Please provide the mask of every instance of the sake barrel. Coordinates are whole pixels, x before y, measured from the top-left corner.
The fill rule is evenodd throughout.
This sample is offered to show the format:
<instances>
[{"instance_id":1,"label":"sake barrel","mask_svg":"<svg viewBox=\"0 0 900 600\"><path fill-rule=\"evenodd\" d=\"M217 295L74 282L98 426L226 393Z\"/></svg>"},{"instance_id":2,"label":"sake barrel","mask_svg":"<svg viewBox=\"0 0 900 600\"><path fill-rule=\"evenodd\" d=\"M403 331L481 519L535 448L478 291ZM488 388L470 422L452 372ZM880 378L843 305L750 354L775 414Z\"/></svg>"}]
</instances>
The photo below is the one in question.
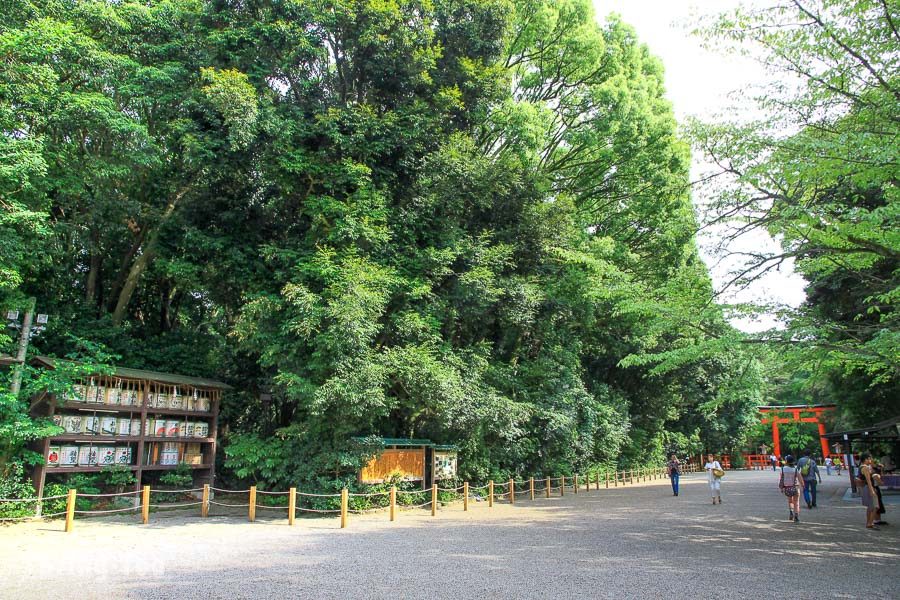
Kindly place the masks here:
<instances>
[{"instance_id":1,"label":"sake barrel","mask_svg":"<svg viewBox=\"0 0 900 600\"><path fill-rule=\"evenodd\" d=\"M100 418L101 422L101 427L100 431L101 435L114 436L117 432L117 423L118 419L113 416L105 416Z\"/></svg>"},{"instance_id":2,"label":"sake barrel","mask_svg":"<svg viewBox=\"0 0 900 600\"><path fill-rule=\"evenodd\" d=\"M137 418L138 419L130 419L130 429L129 436L137 436L141 435L141 419Z\"/></svg>"},{"instance_id":3,"label":"sake barrel","mask_svg":"<svg viewBox=\"0 0 900 600\"><path fill-rule=\"evenodd\" d=\"M127 436L131 435L132 420L127 418L119 418L117 424L117 436Z\"/></svg>"},{"instance_id":4,"label":"sake barrel","mask_svg":"<svg viewBox=\"0 0 900 600\"><path fill-rule=\"evenodd\" d=\"M181 422L178 420L168 420L166 423L166 437L180 437L180 432Z\"/></svg>"},{"instance_id":5,"label":"sake barrel","mask_svg":"<svg viewBox=\"0 0 900 600\"><path fill-rule=\"evenodd\" d=\"M58 466L60 461L60 446L50 446L48 450L47 461L47 466Z\"/></svg>"},{"instance_id":6,"label":"sake barrel","mask_svg":"<svg viewBox=\"0 0 900 600\"><path fill-rule=\"evenodd\" d=\"M179 392L178 388L175 388L169 398L169 408L177 410L181 410L184 405L184 398Z\"/></svg>"},{"instance_id":7,"label":"sake barrel","mask_svg":"<svg viewBox=\"0 0 900 600\"><path fill-rule=\"evenodd\" d=\"M79 415L66 415L63 419L63 427L68 434L78 434L82 433L83 427L83 417Z\"/></svg>"},{"instance_id":8,"label":"sake barrel","mask_svg":"<svg viewBox=\"0 0 900 600\"><path fill-rule=\"evenodd\" d=\"M100 466L111 466L115 464L115 447L111 446L101 446L96 448L97 452L97 464Z\"/></svg>"},{"instance_id":9,"label":"sake barrel","mask_svg":"<svg viewBox=\"0 0 900 600\"><path fill-rule=\"evenodd\" d=\"M167 422L165 419L157 418L154 421L154 437L165 437L167 429Z\"/></svg>"},{"instance_id":10,"label":"sake barrel","mask_svg":"<svg viewBox=\"0 0 900 600\"><path fill-rule=\"evenodd\" d=\"M208 437L209 429L208 423L200 421L195 423L194 428L194 437L201 438Z\"/></svg>"},{"instance_id":11,"label":"sake barrel","mask_svg":"<svg viewBox=\"0 0 900 600\"><path fill-rule=\"evenodd\" d=\"M78 463L79 451L79 447L74 445L65 445L60 448L59 466L64 467L75 467Z\"/></svg>"},{"instance_id":12,"label":"sake barrel","mask_svg":"<svg viewBox=\"0 0 900 600\"><path fill-rule=\"evenodd\" d=\"M182 424L181 435L184 437L194 437L195 422L191 421L183 421Z\"/></svg>"},{"instance_id":13,"label":"sake barrel","mask_svg":"<svg viewBox=\"0 0 900 600\"><path fill-rule=\"evenodd\" d=\"M124 446L122 447L116 447L115 452L115 465L132 465L132 448L129 446Z\"/></svg>"},{"instance_id":14,"label":"sake barrel","mask_svg":"<svg viewBox=\"0 0 900 600\"><path fill-rule=\"evenodd\" d=\"M93 446L88 446L80 446L78 452L78 466L97 466L97 448Z\"/></svg>"},{"instance_id":15,"label":"sake barrel","mask_svg":"<svg viewBox=\"0 0 900 600\"><path fill-rule=\"evenodd\" d=\"M83 418L82 429L82 433L89 435L95 435L99 433L100 429L100 417L94 416L87 416Z\"/></svg>"}]
</instances>

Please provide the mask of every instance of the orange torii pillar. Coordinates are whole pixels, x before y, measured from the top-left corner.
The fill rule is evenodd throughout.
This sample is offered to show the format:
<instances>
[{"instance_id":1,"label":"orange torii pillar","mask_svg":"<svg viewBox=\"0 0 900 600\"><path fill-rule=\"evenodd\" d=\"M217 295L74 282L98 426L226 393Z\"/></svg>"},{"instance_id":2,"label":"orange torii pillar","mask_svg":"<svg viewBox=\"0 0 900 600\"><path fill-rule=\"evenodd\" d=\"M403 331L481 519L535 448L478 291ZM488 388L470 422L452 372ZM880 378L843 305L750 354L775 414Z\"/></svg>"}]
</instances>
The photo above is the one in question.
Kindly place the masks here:
<instances>
[{"instance_id":1,"label":"orange torii pillar","mask_svg":"<svg viewBox=\"0 0 900 600\"><path fill-rule=\"evenodd\" d=\"M815 423L818 428L823 457L829 456L829 450L825 434L825 426L820 420L822 413L835 410L836 405L820 405L816 406L763 406L759 407L760 412L769 417L762 420L762 424L771 424L773 437L773 451L775 455L781 457L779 423L785 423L796 422ZM814 417L801 417L801 412L812 413ZM785 413L790 414L791 418L780 417L777 413Z\"/></svg>"}]
</instances>

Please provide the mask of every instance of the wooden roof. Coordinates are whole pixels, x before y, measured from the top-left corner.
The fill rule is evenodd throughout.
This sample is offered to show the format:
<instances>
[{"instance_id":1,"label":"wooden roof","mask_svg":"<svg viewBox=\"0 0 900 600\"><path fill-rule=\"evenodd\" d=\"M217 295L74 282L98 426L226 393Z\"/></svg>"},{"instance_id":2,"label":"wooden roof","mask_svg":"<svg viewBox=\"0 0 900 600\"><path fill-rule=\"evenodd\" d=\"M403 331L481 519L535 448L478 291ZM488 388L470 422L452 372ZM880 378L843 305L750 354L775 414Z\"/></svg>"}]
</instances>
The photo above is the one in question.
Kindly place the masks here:
<instances>
[{"instance_id":1,"label":"wooden roof","mask_svg":"<svg viewBox=\"0 0 900 600\"><path fill-rule=\"evenodd\" d=\"M174 385L185 385L200 388L208 388L225 390L232 388L227 384L211 379L137 369L114 366L113 376L125 379L147 380L159 383ZM55 368L57 364L64 361L56 358L44 356L35 356L32 363L51 368Z\"/></svg>"}]
</instances>

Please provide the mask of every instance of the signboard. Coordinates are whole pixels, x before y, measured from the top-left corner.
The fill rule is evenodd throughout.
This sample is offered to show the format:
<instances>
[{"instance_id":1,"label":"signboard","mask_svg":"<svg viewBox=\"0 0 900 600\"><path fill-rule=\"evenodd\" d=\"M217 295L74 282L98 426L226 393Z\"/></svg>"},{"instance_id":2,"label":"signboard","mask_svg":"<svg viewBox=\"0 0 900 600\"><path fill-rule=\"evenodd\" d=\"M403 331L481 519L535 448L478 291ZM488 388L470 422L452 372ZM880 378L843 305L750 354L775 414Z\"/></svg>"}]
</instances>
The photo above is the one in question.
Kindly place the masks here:
<instances>
[{"instance_id":1,"label":"signboard","mask_svg":"<svg viewBox=\"0 0 900 600\"><path fill-rule=\"evenodd\" d=\"M363 483L381 483L397 472L404 480L413 481L422 481L425 476L425 448L406 448L404 449L385 449L381 455L374 457L361 471L359 480Z\"/></svg>"},{"instance_id":2,"label":"signboard","mask_svg":"<svg viewBox=\"0 0 900 600\"><path fill-rule=\"evenodd\" d=\"M457 474L457 452L453 451L434 451L434 476L435 480L451 479L455 479Z\"/></svg>"}]
</instances>

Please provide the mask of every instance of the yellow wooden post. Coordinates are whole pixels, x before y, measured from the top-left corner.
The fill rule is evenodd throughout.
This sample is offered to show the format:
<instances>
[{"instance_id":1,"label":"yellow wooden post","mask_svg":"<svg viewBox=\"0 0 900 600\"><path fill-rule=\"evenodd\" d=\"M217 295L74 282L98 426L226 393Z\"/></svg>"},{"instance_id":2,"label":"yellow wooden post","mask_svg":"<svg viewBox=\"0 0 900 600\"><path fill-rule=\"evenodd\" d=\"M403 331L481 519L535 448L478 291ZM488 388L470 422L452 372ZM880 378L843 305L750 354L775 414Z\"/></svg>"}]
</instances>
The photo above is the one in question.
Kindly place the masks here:
<instances>
[{"instance_id":1,"label":"yellow wooden post","mask_svg":"<svg viewBox=\"0 0 900 600\"><path fill-rule=\"evenodd\" d=\"M77 492L74 488L68 491L66 506L66 511L65 532L71 532L73 527L74 516Z\"/></svg>"},{"instance_id":2,"label":"yellow wooden post","mask_svg":"<svg viewBox=\"0 0 900 600\"><path fill-rule=\"evenodd\" d=\"M608 471L605 471L605 488L608 489L609 487L609 475Z\"/></svg>"},{"instance_id":3,"label":"yellow wooden post","mask_svg":"<svg viewBox=\"0 0 900 600\"><path fill-rule=\"evenodd\" d=\"M463 501L463 505L464 511L468 511L469 493L469 482L464 482L463 490L464 496Z\"/></svg>"},{"instance_id":4,"label":"yellow wooden post","mask_svg":"<svg viewBox=\"0 0 900 600\"><path fill-rule=\"evenodd\" d=\"M487 506L491 507L493 506L494 492L494 485L493 480L489 481L489 498L488 496L489 505Z\"/></svg>"},{"instance_id":5,"label":"yellow wooden post","mask_svg":"<svg viewBox=\"0 0 900 600\"><path fill-rule=\"evenodd\" d=\"M515 483L513 479L509 479L509 494L510 504L514 504L515 500Z\"/></svg>"},{"instance_id":6,"label":"yellow wooden post","mask_svg":"<svg viewBox=\"0 0 900 600\"><path fill-rule=\"evenodd\" d=\"M143 486L142 493L142 524L149 524L150 494L151 496L150 486Z\"/></svg>"},{"instance_id":7,"label":"yellow wooden post","mask_svg":"<svg viewBox=\"0 0 900 600\"><path fill-rule=\"evenodd\" d=\"M341 492L341 507L340 528L346 528L347 524L348 500L348 488L343 488Z\"/></svg>"},{"instance_id":8,"label":"yellow wooden post","mask_svg":"<svg viewBox=\"0 0 900 600\"><path fill-rule=\"evenodd\" d=\"M600 486L600 473L598 470L595 474L595 490L599 492Z\"/></svg>"},{"instance_id":9,"label":"yellow wooden post","mask_svg":"<svg viewBox=\"0 0 900 600\"><path fill-rule=\"evenodd\" d=\"M201 517L204 518L208 517L209 503L209 498L210 488L209 484L204 484L202 493L201 506Z\"/></svg>"},{"instance_id":10,"label":"yellow wooden post","mask_svg":"<svg viewBox=\"0 0 900 600\"><path fill-rule=\"evenodd\" d=\"M256 513L256 502L257 490L256 486L251 486L249 492L249 508L248 517L250 522L254 522Z\"/></svg>"},{"instance_id":11,"label":"yellow wooden post","mask_svg":"<svg viewBox=\"0 0 900 600\"><path fill-rule=\"evenodd\" d=\"M590 491L590 477L588 473L585 477L585 491Z\"/></svg>"},{"instance_id":12,"label":"yellow wooden post","mask_svg":"<svg viewBox=\"0 0 900 600\"><path fill-rule=\"evenodd\" d=\"M431 511L432 517L436 516L438 488L437 484L433 484L432 488Z\"/></svg>"},{"instance_id":13,"label":"yellow wooden post","mask_svg":"<svg viewBox=\"0 0 900 600\"><path fill-rule=\"evenodd\" d=\"M616 471L615 470L613 479L614 485L614 487L618 487L618 471Z\"/></svg>"},{"instance_id":14,"label":"yellow wooden post","mask_svg":"<svg viewBox=\"0 0 900 600\"><path fill-rule=\"evenodd\" d=\"M549 498L551 497L551 480L548 476L546 479L546 497Z\"/></svg>"},{"instance_id":15,"label":"yellow wooden post","mask_svg":"<svg viewBox=\"0 0 900 600\"><path fill-rule=\"evenodd\" d=\"M395 521L396 511L396 486L391 486L390 493L390 520L391 522Z\"/></svg>"},{"instance_id":16,"label":"yellow wooden post","mask_svg":"<svg viewBox=\"0 0 900 600\"><path fill-rule=\"evenodd\" d=\"M576 473L574 476L573 490L576 495L578 492L578 476Z\"/></svg>"},{"instance_id":17,"label":"yellow wooden post","mask_svg":"<svg viewBox=\"0 0 900 600\"><path fill-rule=\"evenodd\" d=\"M535 498L535 494L534 479L532 476L530 479L530 500L534 500Z\"/></svg>"},{"instance_id":18,"label":"yellow wooden post","mask_svg":"<svg viewBox=\"0 0 900 600\"><path fill-rule=\"evenodd\" d=\"M560 496L564 496L565 488L565 476L561 476Z\"/></svg>"},{"instance_id":19,"label":"yellow wooden post","mask_svg":"<svg viewBox=\"0 0 900 600\"><path fill-rule=\"evenodd\" d=\"M293 526L295 521L296 507L296 487L289 488L288 501L288 522L289 526Z\"/></svg>"}]
</instances>

